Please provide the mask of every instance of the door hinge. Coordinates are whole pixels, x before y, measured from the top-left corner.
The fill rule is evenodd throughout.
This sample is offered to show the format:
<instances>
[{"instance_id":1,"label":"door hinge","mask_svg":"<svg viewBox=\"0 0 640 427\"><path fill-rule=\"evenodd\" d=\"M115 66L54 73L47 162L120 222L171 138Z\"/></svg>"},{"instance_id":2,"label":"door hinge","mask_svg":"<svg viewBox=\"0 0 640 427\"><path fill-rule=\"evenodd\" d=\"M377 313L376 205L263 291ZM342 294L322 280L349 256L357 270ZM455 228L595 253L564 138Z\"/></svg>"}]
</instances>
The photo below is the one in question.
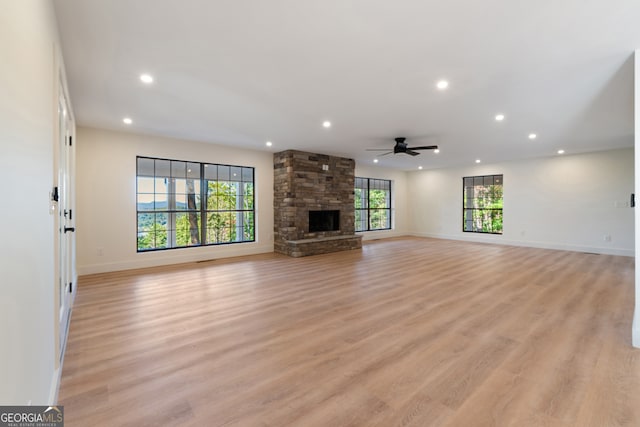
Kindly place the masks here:
<instances>
[{"instance_id":1,"label":"door hinge","mask_svg":"<svg viewBox=\"0 0 640 427\"><path fill-rule=\"evenodd\" d=\"M72 293L73 286L72 282L69 282L69 293Z\"/></svg>"},{"instance_id":2,"label":"door hinge","mask_svg":"<svg viewBox=\"0 0 640 427\"><path fill-rule=\"evenodd\" d=\"M73 141L73 137L71 136L69 136L69 146L72 146Z\"/></svg>"},{"instance_id":3,"label":"door hinge","mask_svg":"<svg viewBox=\"0 0 640 427\"><path fill-rule=\"evenodd\" d=\"M59 200L59 195L58 188L56 185L53 189L51 197L53 201L58 202Z\"/></svg>"}]
</instances>

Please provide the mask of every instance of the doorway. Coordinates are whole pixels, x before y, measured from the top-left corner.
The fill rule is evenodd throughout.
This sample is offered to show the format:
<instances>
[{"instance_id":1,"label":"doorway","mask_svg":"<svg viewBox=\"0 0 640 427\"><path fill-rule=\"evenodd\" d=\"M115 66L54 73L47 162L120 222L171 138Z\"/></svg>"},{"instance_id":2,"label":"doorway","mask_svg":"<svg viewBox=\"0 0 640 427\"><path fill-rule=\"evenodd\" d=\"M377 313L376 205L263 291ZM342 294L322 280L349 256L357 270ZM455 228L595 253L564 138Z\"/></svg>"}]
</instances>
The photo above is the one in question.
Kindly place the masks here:
<instances>
[{"instance_id":1,"label":"doorway","mask_svg":"<svg viewBox=\"0 0 640 427\"><path fill-rule=\"evenodd\" d=\"M75 153L74 140L74 127L68 102L64 90L63 82L61 80L58 104L58 118L57 165L57 186L54 190L53 198L57 203L56 221L57 227L57 285L56 294L57 298L59 363L63 359L69 325L71 309L76 290L75 257L75 249L74 176Z\"/></svg>"}]
</instances>

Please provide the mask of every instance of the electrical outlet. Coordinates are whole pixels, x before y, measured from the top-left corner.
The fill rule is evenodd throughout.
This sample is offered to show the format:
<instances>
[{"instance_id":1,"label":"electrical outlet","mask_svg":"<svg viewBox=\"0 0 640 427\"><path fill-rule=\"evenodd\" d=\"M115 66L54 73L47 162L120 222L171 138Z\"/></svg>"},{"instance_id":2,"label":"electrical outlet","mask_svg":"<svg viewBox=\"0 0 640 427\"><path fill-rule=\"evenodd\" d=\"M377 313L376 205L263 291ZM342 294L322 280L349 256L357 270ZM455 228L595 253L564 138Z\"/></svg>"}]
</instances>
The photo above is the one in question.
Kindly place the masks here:
<instances>
[{"instance_id":1,"label":"electrical outlet","mask_svg":"<svg viewBox=\"0 0 640 427\"><path fill-rule=\"evenodd\" d=\"M605 242L611 242L612 240L612 238L610 234L605 234L603 239L604 239Z\"/></svg>"},{"instance_id":2,"label":"electrical outlet","mask_svg":"<svg viewBox=\"0 0 640 427\"><path fill-rule=\"evenodd\" d=\"M96 255L99 256L103 256L104 252L104 251L102 247L100 247L96 249Z\"/></svg>"}]
</instances>

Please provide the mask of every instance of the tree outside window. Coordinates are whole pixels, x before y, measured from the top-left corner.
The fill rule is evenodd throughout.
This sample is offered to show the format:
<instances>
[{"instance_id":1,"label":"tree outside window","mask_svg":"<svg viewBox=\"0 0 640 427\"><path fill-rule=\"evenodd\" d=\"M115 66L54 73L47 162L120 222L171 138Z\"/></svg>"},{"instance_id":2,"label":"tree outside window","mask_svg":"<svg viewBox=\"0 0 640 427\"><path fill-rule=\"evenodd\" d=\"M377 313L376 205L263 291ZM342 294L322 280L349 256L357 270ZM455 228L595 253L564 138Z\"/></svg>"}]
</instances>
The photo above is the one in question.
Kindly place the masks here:
<instances>
[{"instance_id":1,"label":"tree outside window","mask_svg":"<svg viewBox=\"0 0 640 427\"><path fill-rule=\"evenodd\" d=\"M470 232L498 234L502 234L503 230L503 175L490 175L486 176L463 177L463 231Z\"/></svg>"},{"instance_id":2,"label":"tree outside window","mask_svg":"<svg viewBox=\"0 0 640 427\"><path fill-rule=\"evenodd\" d=\"M247 242L255 240L254 180L254 169L249 167L210 164L161 159L137 157L137 250L141 251L229 243Z\"/></svg>"},{"instance_id":3,"label":"tree outside window","mask_svg":"<svg viewBox=\"0 0 640 427\"><path fill-rule=\"evenodd\" d=\"M382 230L391 228L391 180L355 177L355 231L362 231Z\"/></svg>"}]
</instances>

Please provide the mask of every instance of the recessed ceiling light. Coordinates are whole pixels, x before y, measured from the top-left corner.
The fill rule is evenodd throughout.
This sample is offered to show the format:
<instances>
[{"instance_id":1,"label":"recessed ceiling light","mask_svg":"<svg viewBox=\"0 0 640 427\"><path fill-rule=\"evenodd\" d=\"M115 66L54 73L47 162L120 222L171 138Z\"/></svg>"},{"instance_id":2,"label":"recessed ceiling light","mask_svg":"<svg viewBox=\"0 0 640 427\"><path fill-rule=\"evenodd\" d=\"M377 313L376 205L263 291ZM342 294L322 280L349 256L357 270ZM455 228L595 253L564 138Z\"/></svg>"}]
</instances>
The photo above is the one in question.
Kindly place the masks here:
<instances>
[{"instance_id":1,"label":"recessed ceiling light","mask_svg":"<svg viewBox=\"0 0 640 427\"><path fill-rule=\"evenodd\" d=\"M481 163L481 160L480 159L476 159L475 162L475 163L479 164L477 163Z\"/></svg>"},{"instance_id":2,"label":"recessed ceiling light","mask_svg":"<svg viewBox=\"0 0 640 427\"><path fill-rule=\"evenodd\" d=\"M419 166L418 169L421 170L424 168L421 166Z\"/></svg>"},{"instance_id":3,"label":"recessed ceiling light","mask_svg":"<svg viewBox=\"0 0 640 427\"><path fill-rule=\"evenodd\" d=\"M123 123L124 123L128 125L132 124L132 119L128 117L124 117L126 118L123 118Z\"/></svg>"},{"instance_id":4,"label":"recessed ceiling light","mask_svg":"<svg viewBox=\"0 0 640 427\"><path fill-rule=\"evenodd\" d=\"M565 150L561 149L556 152L559 154L564 154L565 152Z\"/></svg>"},{"instance_id":5,"label":"recessed ceiling light","mask_svg":"<svg viewBox=\"0 0 640 427\"><path fill-rule=\"evenodd\" d=\"M444 90L448 88L449 84L450 83L446 80L441 80L437 82L436 87L440 90Z\"/></svg>"},{"instance_id":6,"label":"recessed ceiling light","mask_svg":"<svg viewBox=\"0 0 640 427\"><path fill-rule=\"evenodd\" d=\"M324 128L330 128L332 124L331 123L330 121L324 121L322 125L323 125Z\"/></svg>"},{"instance_id":7,"label":"recessed ceiling light","mask_svg":"<svg viewBox=\"0 0 640 427\"><path fill-rule=\"evenodd\" d=\"M379 160L377 158L373 160L374 163L378 163Z\"/></svg>"},{"instance_id":8,"label":"recessed ceiling light","mask_svg":"<svg viewBox=\"0 0 640 427\"><path fill-rule=\"evenodd\" d=\"M530 133L528 136L529 139L533 140L537 138L537 135L534 133Z\"/></svg>"},{"instance_id":9,"label":"recessed ceiling light","mask_svg":"<svg viewBox=\"0 0 640 427\"><path fill-rule=\"evenodd\" d=\"M503 121L505 117L504 114L498 114L495 116L495 120L498 121Z\"/></svg>"},{"instance_id":10,"label":"recessed ceiling light","mask_svg":"<svg viewBox=\"0 0 640 427\"><path fill-rule=\"evenodd\" d=\"M435 149L434 152L436 154L437 154L441 151L439 149Z\"/></svg>"},{"instance_id":11,"label":"recessed ceiling light","mask_svg":"<svg viewBox=\"0 0 640 427\"><path fill-rule=\"evenodd\" d=\"M266 146L271 147L273 145L271 141L267 141L266 144Z\"/></svg>"},{"instance_id":12,"label":"recessed ceiling light","mask_svg":"<svg viewBox=\"0 0 640 427\"><path fill-rule=\"evenodd\" d=\"M143 83L148 84L154 83L153 82L154 80L152 76L148 74L142 74L140 75L140 79Z\"/></svg>"}]
</instances>

